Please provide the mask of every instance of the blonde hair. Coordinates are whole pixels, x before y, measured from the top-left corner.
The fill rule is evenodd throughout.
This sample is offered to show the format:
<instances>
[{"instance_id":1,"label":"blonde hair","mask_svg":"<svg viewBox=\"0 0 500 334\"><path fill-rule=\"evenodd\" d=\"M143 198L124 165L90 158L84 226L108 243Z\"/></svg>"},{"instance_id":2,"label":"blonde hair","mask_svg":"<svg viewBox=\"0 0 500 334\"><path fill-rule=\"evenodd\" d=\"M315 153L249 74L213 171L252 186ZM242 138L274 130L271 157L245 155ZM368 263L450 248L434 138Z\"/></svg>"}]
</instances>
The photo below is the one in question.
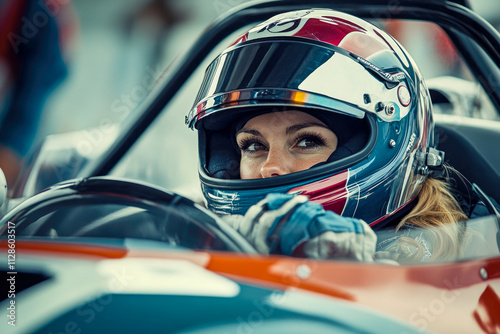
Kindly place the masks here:
<instances>
[{"instance_id":1,"label":"blonde hair","mask_svg":"<svg viewBox=\"0 0 500 334\"><path fill-rule=\"evenodd\" d=\"M455 223L467 220L467 216L461 209L459 204L450 191L448 183L432 178L428 178L424 183L416 205L408 215L403 218L396 228L396 231L405 226L426 228L425 232L429 237L432 247L432 251L429 260L454 260L460 252L462 242L463 226ZM409 237L400 237L396 244L390 247L389 251L398 253L397 260L408 261L421 261L425 256L425 250L421 243L414 239Z\"/></svg>"}]
</instances>

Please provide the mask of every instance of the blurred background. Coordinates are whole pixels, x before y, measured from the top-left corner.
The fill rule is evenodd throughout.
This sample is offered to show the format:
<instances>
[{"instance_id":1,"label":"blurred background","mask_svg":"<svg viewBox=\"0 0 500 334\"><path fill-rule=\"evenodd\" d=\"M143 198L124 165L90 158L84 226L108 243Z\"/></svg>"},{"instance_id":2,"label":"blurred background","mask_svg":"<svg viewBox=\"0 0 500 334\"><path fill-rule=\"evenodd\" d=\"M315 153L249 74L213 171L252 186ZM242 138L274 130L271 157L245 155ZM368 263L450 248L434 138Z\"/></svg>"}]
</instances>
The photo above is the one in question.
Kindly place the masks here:
<instances>
[{"instance_id":1,"label":"blurred background","mask_svg":"<svg viewBox=\"0 0 500 334\"><path fill-rule=\"evenodd\" d=\"M46 106L46 111L38 135L39 139L49 134L73 131L98 126L102 118L110 115L113 102L117 99L133 108L145 94L141 91L134 91L138 85L147 89L173 59L190 46L200 34L220 12L211 1L193 0L174 1L152 0L72 0L71 4L77 26L77 31L68 48L69 75L50 98ZM127 97L133 93L135 97Z\"/></svg>"},{"instance_id":2,"label":"blurred background","mask_svg":"<svg viewBox=\"0 0 500 334\"><path fill-rule=\"evenodd\" d=\"M67 65L67 75L50 93L45 104L33 147L41 142L46 136L92 128L107 128L112 124L118 124L136 111L137 106L151 90L156 79L173 60L188 49L215 18L225 12L247 0L52 0L47 2L61 7L54 15L60 27L64 59ZM197 184L196 165L196 143L195 134L185 128L183 118L191 106L198 83L196 78L192 83L192 96L177 105L176 116L158 121L157 132L164 133L167 126L170 137L165 140L152 135L144 139L132 150L136 152L127 158L113 171L114 175L141 179L174 189L184 187L186 179L192 180L191 185ZM461 72L460 65L454 62L453 50L448 47L446 39L432 28L415 25L396 25L387 26L390 33L402 41L416 59L426 78ZM500 0L470 0L473 8L498 29L500 25ZM131 162L153 153L164 157L153 164L138 164L136 169ZM95 136L88 132L89 141L100 139ZM200 70L197 78L202 78Z\"/></svg>"}]
</instances>

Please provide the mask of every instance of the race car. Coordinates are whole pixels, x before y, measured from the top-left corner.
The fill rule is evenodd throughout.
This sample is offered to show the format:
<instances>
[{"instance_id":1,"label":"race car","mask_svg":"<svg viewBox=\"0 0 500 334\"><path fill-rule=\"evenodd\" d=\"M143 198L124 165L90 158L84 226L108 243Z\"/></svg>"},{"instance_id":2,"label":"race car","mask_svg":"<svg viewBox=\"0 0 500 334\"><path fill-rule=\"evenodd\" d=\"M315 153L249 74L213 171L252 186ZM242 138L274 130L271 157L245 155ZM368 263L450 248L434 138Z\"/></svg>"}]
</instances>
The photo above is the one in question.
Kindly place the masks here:
<instances>
[{"instance_id":1,"label":"race car","mask_svg":"<svg viewBox=\"0 0 500 334\"><path fill-rule=\"evenodd\" d=\"M488 206L489 215L462 223L472 236L460 255L447 262L417 263L323 261L274 255L262 256L240 235L216 215L203 207L193 189L197 188L195 139L185 128L181 133L182 118L195 98L196 90L208 62L246 27L285 11L309 8L329 8L353 14L390 29L403 23L426 22L440 28L446 35L468 73L466 78L447 74L428 80L439 138L439 148L446 152L446 159L480 189L486 205L489 197L500 203L500 158L496 144L500 139L499 113L500 109L500 34L470 9L467 1L405 0L389 5L384 1L313 1L306 4L293 0L261 1L240 5L217 19L190 50L164 73L147 99L121 125L50 137L34 151L18 184L12 189L0 222L3 279L1 308L5 315L0 325L1 333L165 332L170 333L332 333L495 333L500 331L500 242L499 213L494 206Z\"/></svg>"}]
</instances>

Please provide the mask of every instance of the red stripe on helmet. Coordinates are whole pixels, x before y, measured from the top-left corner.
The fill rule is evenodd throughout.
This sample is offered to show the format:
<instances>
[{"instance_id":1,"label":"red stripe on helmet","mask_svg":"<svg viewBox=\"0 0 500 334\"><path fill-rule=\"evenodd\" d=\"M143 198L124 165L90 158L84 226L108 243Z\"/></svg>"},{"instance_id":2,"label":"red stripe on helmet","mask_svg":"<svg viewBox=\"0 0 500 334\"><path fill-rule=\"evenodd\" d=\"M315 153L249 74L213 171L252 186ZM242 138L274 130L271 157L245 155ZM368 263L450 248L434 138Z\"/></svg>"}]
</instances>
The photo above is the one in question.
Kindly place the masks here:
<instances>
[{"instance_id":1,"label":"red stripe on helmet","mask_svg":"<svg viewBox=\"0 0 500 334\"><path fill-rule=\"evenodd\" d=\"M382 217L371 223L368 225L372 227L387 219L393 216L408 206L415 198L416 197L413 197L407 202L392 212Z\"/></svg>"},{"instance_id":2,"label":"red stripe on helmet","mask_svg":"<svg viewBox=\"0 0 500 334\"><path fill-rule=\"evenodd\" d=\"M350 33L356 31L364 32L366 30L361 27L351 24L353 23L346 24L345 20L335 17L323 17L322 19L312 18L308 18L306 23L299 31L294 34L294 36L307 38L324 42L338 46L341 41ZM332 29L325 29L325 24L332 24Z\"/></svg>"},{"instance_id":3,"label":"red stripe on helmet","mask_svg":"<svg viewBox=\"0 0 500 334\"><path fill-rule=\"evenodd\" d=\"M308 184L291 189L288 193L298 193L309 197L310 201L321 204L326 209L341 215L346 205L348 192L347 189L347 183L349 174L347 169L339 173L321 180Z\"/></svg>"}]
</instances>

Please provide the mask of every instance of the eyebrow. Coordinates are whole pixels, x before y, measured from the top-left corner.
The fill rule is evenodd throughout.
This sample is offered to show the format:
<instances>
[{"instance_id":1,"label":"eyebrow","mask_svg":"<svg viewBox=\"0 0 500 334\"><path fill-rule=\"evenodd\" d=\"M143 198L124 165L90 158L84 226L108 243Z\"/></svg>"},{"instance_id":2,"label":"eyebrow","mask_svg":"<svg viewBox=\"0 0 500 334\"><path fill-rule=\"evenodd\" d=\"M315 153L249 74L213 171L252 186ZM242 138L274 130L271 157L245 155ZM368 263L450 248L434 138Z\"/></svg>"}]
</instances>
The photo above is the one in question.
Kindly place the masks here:
<instances>
[{"instance_id":1,"label":"eyebrow","mask_svg":"<svg viewBox=\"0 0 500 334\"><path fill-rule=\"evenodd\" d=\"M256 130L245 128L241 128L236 134L237 137L240 133L246 133L251 134L257 136L262 136L260 132Z\"/></svg>"},{"instance_id":2,"label":"eyebrow","mask_svg":"<svg viewBox=\"0 0 500 334\"><path fill-rule=\"evenodd\" d=\"M331 129L325 125L321 123L313 122L305 122L307 123L303 123L295 124L289 127L288 126L285 133L287 134L287 135L291 133L296 132L304 128L319 126L327 129ZM256 130L247 128L241 128L236 134L236 136L241 133L246 133L251 134L257 136L262 136L260 132Z\"/></svg>"},{"instance_id":3,"label":"eyebrow","mask_svg":"<svg viewBox=\"0 0 500 334\"><path fill-rule=\"evenodd\" d=\"M312 127L319 126L317 127L322 127L328 129L330 128L321 123L313 122L305 122L307 123L302 123L293 125L287 128L286 130L286 134L290 134L291 133L296 132L304 128Z\"/></svg>"}]
</instances>

